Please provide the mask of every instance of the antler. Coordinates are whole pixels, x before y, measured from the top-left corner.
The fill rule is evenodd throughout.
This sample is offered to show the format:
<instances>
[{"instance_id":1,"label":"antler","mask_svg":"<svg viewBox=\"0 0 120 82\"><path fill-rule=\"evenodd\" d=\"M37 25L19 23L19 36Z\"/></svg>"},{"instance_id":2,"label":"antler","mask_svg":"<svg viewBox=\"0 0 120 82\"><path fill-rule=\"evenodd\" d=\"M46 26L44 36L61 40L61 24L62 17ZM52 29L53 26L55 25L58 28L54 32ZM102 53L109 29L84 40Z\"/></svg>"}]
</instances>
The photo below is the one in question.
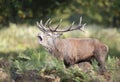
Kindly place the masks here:
<instances>
[{"instance_id":1,"label":"antler","mask_svg":"<svg viewBox=\"0 0 120 82\"><path fill-rule=\"evenodd\" d=\"M70 27L65 30L56 30L59 28L62 21L62 18L59 23L55 28L56 29L51 29L50 25L52 21L49 19L46 21L44 25L43 26L42 19L39 24L37 21L37 25L40 30L44 32L49 32L47 31L54 32L66 32L76 30L80 30L84 32L85 30L84 31L86 23L85 24L81 24L82 20L82 17L80 17L80 21L78 25L79 26L74 26L73 28L74 22L69 26ZM46 28L47 27L49 28Z\"/></svg>"},{"instance_id":2,"label":"antler","mask_svg":"<svg viewBox=\"0 0 120 82\"><path fill-rule=\"evenodd\" d=\"M36 22L37 26L41 31L45 32L46 30L43 25L42 23L42 19L40 22Z\"/></svg>"},{"instance_id":3,"label":"antler","mask_svg":"<svg viewBox=\"0 0 120 82\"><path fill-rule=\"evenodd\" d=\"M52 28L51 30L50 25L52 21L53 20L48 19L45 23L44 26L42 20L39 21L41 22L36 22L37 26L42 32L46 32L51 31L52 33ZM49 28L46 28L47 27Z\"/></svg>"},{"instance_id":4,"label":"antler","mask_svg":"<svg viewBox=\"0 0 120 82\"><path fill-rule=\"evenodd\" d=\"M85 31L85 27L86 23L85 24L81 24L82 20L82 17L80 17L80 21L78 25L79 26L74 26L73 28L74 22L70 25L72 26L68 26L70 27L65 30L59 30L55 29L54 32L64 32L76 30L80 30L84 32Z\"/></svg>"}]
</instances>

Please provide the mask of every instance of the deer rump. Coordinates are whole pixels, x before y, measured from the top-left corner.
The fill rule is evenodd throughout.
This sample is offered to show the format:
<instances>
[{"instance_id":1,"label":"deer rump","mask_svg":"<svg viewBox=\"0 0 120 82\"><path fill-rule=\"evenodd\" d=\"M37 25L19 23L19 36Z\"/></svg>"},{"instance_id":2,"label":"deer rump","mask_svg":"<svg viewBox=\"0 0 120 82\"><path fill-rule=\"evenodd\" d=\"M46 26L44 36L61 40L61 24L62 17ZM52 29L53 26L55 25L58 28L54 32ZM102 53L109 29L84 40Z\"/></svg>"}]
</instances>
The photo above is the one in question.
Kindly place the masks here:
<instances>
[{"instance_id":1,"label":"deer rump","mask_svg":"<svg viewBox=\"0 0 120 82\"><path fill-rule=\"evenodd\" d=\"M67 39L57 39L52 43L54 44L52 49L49 50L51 54L55 56L57 58L63 60L66 67L68 67L75 64L79 63L83 61L88 61L92 59L90 58L95 58L100 66L101 68L102 66L104 69L104 65L108 50L108 47L104 44L99 41L100 40L89 38L80 39L74 38L71 38Z\"/></svg>"}]
</instances>

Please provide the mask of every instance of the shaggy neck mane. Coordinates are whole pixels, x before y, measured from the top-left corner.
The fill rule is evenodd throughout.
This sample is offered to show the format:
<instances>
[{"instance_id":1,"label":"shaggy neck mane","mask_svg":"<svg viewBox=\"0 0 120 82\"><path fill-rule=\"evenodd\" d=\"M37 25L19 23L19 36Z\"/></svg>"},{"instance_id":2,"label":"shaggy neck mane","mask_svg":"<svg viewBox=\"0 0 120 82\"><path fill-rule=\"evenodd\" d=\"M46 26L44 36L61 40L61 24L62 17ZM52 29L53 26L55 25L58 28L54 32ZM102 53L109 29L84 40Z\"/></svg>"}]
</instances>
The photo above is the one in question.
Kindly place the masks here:
<instances>
[{"instance_id":1,"label":"shaggy neck mane","mask_svg":"<svg viewBox=\"0 0 120 82\"><path fill-rule=\"evenodd\" d=\"M62 59L63 57L63 55L61 51L62 49L63 51L63 47L61 47L65 44L63 44L63 40L58 38L56 39L54 39L53 42L52 46L49 50L50 53L52 53L50 54L54 56L58 59Z\"/></svg>"}]
</instances>

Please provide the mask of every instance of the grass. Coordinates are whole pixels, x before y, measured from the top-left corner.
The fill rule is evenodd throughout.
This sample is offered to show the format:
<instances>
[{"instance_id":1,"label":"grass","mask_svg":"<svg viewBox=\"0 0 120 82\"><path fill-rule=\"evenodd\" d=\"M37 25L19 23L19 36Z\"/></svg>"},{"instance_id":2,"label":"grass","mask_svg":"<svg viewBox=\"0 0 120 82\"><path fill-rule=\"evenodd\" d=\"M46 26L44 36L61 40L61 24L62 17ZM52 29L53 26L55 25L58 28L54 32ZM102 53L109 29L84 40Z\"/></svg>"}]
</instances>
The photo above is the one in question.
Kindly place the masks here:
<instances>
[{"instance_id":1,"label":"grass","mask_svg":"<svg viewBox=\"0 0 120 82\"><path fill-rule=\"evenodd\" d=\"M8 82L12 80L13 79L17 82L24 82L29 81L30 78L34 78L31 81L39 82L39 80L45 81L47 82L47 80L56 82L61 80L63 82L104 82L106 81L105 77L106 78L110 81L118 82L120 81L118 73L120 73L120 49L119 45L120 47L120 34L118 30L119 29L108 28L110 29L105 29L94 25L92 26L88 26L87 31L86 33L77 31L65 33L62 37L62 38L75 37L79 38L84 37L88 37L97 38L101 40L102 42L106 43L109 47L109 55L107 60L106 63L109 73L109 74L104 77L98 74L97 71L97 65L96 61L93 61L93 69L86 73L84 72L78 67L77 66L69 68L70 69L65 69L62 61L58 60L50 55L50 54L46 52L42 46L38 44L37 38L36 36L39 31L35 26L24 25L20 25L10 24L10 26L9 28L1 29L0 32L0 67L3 71L4 70L3 74L7 73L8 75L6 76L7 80L6 82ZM1 79L0 77L0 81L4 81L6 79Z\"/></svg>"}]
</instances>

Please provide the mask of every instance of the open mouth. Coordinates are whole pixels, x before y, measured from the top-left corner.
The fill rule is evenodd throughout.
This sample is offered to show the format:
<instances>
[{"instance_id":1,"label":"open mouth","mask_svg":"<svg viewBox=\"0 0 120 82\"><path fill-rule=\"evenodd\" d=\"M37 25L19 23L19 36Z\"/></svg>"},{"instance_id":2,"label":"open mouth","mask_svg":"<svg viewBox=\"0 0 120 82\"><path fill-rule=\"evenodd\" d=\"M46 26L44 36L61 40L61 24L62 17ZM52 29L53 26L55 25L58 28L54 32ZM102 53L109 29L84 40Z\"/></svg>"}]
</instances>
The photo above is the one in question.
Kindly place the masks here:
<instances>
[{"instance_id":1,"label":"open mouth","mask_svg":"<svg viewBox=\"0 0 120 82\"><path fill-rule=\"evenodd\" d=\"M37 37L41 40L39 41L42 41L42 37L40 36Z\"/></svg>"}]
</instances>

